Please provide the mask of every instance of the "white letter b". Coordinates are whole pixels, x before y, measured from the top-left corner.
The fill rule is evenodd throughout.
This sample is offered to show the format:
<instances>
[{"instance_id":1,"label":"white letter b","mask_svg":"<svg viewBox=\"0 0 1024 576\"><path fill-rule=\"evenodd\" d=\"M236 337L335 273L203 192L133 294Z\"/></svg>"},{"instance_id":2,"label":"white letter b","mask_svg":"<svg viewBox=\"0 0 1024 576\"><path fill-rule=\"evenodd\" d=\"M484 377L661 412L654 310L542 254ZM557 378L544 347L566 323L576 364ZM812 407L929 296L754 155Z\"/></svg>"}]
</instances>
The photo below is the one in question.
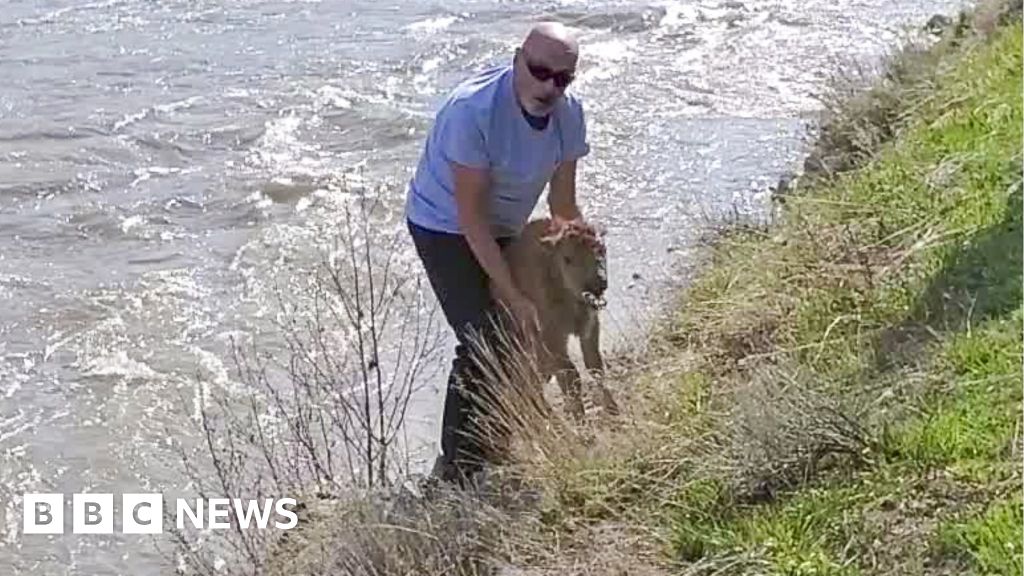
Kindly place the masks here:
<instances>
[{"instance_id":1,"label":"white letter b","mask_svg":"<svg viewBox=\"0 0 1024 576\"><path fill-rule=\"evenodd\" d=\"M44 494L32 493L24 495L23 504L23 534L63 534L63 494Z\"/></svg>"}]
</instances>

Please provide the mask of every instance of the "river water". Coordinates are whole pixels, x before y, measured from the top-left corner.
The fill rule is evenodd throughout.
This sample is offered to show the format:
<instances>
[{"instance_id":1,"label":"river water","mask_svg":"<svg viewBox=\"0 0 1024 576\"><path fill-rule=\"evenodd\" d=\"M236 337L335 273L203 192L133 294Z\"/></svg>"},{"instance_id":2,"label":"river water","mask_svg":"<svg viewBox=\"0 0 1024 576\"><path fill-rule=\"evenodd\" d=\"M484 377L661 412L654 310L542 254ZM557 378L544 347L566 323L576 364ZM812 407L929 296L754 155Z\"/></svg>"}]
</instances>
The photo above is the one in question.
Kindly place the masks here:
<instances>
[{"instance_id":1,"label":"river water","mask_svg":"<svg viewBox=\"0 0 1024 576\"><path fill-rule=\"evenodd\" d=\"M104 2L7 0L0 13L0 574L161 574L172 569L144 537L22 536L20 494L27 492L139 492L168 471L158 454L170 435L185 433L175 401L199 379L233 386L226 339L266 325L268 288L280 275L283 263L312 263L337 221L337 195L359 184L377 192L392 214L381 225L399 226L404 189L437 105L453 84L473 70L506 61L533 20L551 17L576 27L581 39L580 74L572 89L585 101L592 152L580 166L579 195L584 213L608 229L610 286L605 347L626 343L676 282L707 223L730 213L758 214L766 210L770 187L781 175L799 167L820 92L831 73L850 61L873 61L936 13L950 14L963 3L946 0L878 0L458 1L109 0ZM440 413L442 372L415 396L409 428L424 447L419 460L429 461ZM408 242L396 256L405 271L419 271Z\"/></svg>"}]
</instances>

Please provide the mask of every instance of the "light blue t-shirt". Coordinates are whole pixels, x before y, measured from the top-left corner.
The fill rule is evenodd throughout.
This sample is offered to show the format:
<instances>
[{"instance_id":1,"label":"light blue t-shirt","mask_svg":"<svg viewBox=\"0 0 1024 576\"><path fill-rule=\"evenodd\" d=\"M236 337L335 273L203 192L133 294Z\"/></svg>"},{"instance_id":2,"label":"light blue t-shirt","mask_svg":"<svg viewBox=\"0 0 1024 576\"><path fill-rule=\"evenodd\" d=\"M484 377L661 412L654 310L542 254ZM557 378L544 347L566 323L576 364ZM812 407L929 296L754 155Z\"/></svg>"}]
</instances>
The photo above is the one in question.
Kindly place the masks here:
<instances>
[{"instance_id":1,"label":"light blue t-shirt","mask_svg":"<svg viewBox=\"0 0 1024 576\"><path fill-rule=\"evenodd\" d=\"M407 195L406 214L409 220L425 229L460 234L454 191L453 176L449 162L490 170L489 206L492 231L496 237L517 234L525 224L556 167L563 162L577 159L589 153L583 110L579 100L567 94L552 112L546 127L542 130L531 128L514 95L512 66L503 66L484 71L461 83L450 95L436 116Z\"/></svg>"}]
</instances>

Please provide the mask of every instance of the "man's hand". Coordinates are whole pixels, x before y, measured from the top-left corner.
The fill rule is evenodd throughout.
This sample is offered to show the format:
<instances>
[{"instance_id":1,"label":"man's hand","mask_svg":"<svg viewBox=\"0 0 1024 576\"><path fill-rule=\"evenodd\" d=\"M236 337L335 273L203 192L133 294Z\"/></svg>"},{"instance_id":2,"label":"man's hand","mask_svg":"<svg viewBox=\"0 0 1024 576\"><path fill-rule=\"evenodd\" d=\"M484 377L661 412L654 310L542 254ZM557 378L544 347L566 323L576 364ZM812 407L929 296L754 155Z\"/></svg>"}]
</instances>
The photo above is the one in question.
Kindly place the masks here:
<instances>
[{"instance_id":1,"label":"man's hand","mask_svg":"<svg viewBox=\"0 0 1024 576\"><path fill-rule=\"evenodd\" d=\"M536 308L532 302L524 296L519 296L507 304L526 345L538 338L540 333L540 325L539 316Z\"/></svg>"}]
</instances>

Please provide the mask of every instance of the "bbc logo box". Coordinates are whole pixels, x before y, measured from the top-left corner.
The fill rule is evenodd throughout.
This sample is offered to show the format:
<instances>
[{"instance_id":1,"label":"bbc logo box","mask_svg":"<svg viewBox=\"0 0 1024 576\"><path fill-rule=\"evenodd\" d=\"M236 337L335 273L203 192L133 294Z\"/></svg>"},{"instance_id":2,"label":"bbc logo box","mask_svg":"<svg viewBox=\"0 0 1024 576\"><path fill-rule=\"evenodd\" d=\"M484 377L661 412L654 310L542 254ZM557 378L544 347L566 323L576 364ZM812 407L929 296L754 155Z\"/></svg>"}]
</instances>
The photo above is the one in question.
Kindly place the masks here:
<instances>
[{"instance_id":1,"label":"bbc logo box","mask_svg":"<svg viewBox=\"0 0 1024 576\"><path fill-rule=\"evenodd\" d=\"M72 534L114 534L115 507L113 494L87 493L72 495L71 504ZM63 534L65 527L64 519L65 505L64 495L58 493L24 494L23 507L23 534ZM161 494L123 494L121 500L121 532L125 534L160 534L163 528L163 498Z\"/></svg>"},{"instance_id":2,"label":"bbc logo box","mask_svg":"<svg viewBox=\"0 0 1024 576\"><path fill-rule=\"evenodd\" d=\"M66 505L70 503L72 534L113 534L115 530L115 517L121 517L120 534L158 534L163 532L164 499L161 493L130 493L121 495L119 509L115 509L114 494L100 493L73 494L69 502L60 493L33 493L23 495L23 534L64 534ZM293 498L251 500L219 498L189 500L178 498L173 509L176 527L183 530L187 522L197 529L226 530L233 526L229 521L232 517L237 527L243 529L267 529L271 527L282 530L291 530L299 523L295 508L298 502Z\"/></svg>"}]
</instances>

